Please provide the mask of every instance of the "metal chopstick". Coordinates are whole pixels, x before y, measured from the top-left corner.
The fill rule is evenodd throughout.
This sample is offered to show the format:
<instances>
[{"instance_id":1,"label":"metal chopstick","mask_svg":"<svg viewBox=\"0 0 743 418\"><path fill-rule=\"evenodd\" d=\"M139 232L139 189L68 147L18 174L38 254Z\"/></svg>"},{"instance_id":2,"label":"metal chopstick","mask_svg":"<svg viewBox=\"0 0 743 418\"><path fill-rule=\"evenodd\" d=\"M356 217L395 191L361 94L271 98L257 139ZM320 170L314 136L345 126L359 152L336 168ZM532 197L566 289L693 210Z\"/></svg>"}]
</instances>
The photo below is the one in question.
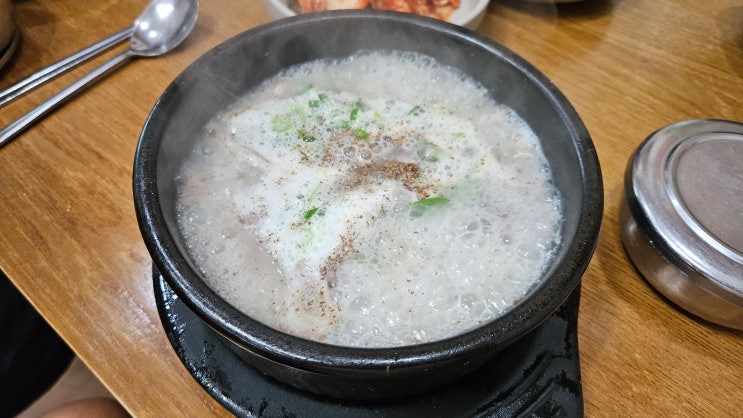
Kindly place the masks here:
<instances>
[{"instance_id":1,"label":"metal chopstick","mask_svg":"<svg viewBox=\"0 0 743 418\"><path fill-rule=\"evenodd\" d=\"M80 64L114 46L129 38L134 30L132 26L113 34L106 38L35 73L0 92L0 106L7 104L18 97L63 73L73 67Z\"/></svg>"}]
</instances>

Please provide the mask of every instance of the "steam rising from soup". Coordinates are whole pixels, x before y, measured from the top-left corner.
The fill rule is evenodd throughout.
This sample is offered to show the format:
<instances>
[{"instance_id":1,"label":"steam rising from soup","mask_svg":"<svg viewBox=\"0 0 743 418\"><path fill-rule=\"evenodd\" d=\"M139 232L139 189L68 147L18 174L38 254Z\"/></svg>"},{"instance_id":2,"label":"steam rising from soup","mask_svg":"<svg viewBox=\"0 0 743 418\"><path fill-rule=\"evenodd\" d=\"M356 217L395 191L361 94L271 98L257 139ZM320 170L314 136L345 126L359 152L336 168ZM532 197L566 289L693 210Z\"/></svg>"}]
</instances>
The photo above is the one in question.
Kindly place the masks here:
<instances>
[{"instance_id":1,"label":"steam rising from soup","mask_svg":"<svg viewBox=\"0 0 743 418\"><path fill-rule=\"evenodd\" d=\"M512 109L495 103L476 81L421 54L373 51L337 61L309 62L273 77L210 123L178 175L178 223L192 259L207 283L234 306L267 325L298 336L343 346L388 347L428 342L454 336L496 318L522 299L541 277L560 241L561 203L536 135Z\"/></svg>"}]
</instances>

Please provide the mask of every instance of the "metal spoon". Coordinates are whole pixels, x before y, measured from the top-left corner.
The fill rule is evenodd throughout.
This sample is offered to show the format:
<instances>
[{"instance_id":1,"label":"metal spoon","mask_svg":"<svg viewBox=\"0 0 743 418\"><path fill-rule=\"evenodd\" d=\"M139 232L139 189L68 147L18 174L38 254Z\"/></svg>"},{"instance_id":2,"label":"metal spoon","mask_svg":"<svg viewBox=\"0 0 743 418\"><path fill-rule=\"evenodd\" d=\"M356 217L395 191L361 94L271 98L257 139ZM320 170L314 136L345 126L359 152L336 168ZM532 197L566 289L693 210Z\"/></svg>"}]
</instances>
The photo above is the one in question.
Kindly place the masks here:
<instances>
[{"instance_id":1,"label":"metal spoon","mask_svg":"<svg viewBox=\"0 0 743 418\"><path fill-rule=\"evenodd\" d=\"M6 144L33 123L54 109L75 93L102 77L110 71L134 57L155 57L170 51L181 43L188 35L196 23L199 5L197 0L153 0L134 23L134 30L130 40L128 49L75 82L15 121L0 131L0 148Z\"/></svg>"}]
</instances>

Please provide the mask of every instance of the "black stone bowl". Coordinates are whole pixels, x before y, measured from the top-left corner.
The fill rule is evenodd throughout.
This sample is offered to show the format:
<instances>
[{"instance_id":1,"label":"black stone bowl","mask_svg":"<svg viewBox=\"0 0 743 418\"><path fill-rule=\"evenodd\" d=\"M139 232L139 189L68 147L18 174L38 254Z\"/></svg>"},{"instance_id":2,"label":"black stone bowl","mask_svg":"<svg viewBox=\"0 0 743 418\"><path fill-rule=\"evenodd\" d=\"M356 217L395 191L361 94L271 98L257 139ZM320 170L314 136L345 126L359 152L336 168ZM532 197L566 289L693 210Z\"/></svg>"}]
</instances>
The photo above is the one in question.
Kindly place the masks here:
<instances>
[{"instance_id":1,"label":"black stone bowl","mask_svg":"<svg viewBox=\"0 0 743 418\"><path fill-rule=\"evenodd\" d=\"M261 372L301 389L342 398L375 399L404 396L440 386L470 372L540 324L562 304L579 282L597 244L603 209L602 181L598 162L591 139L576 112L554 85L530 64L502 46L465 29L450 24L410 15L367 11L346 11L305 15L276 21L247 31L219 45L189 66L163 93L145 123L136 153L133 178L135 207L142 235L156 266L172 289L199 317L225 339L238 354ZM456 337L430 343L393 348L367 349L334 346L290 336L257 322L225 302L199 277L186 251L175 222L175 174L206 122L256 85L285 68L311 60L343 57L362 49L390 49L421 52L472 76L490 90L494 99L515 109L538 135L564 202L565 217L561 244L542 281L524 298L502 317Z\"/></svg>"}]
</instances>

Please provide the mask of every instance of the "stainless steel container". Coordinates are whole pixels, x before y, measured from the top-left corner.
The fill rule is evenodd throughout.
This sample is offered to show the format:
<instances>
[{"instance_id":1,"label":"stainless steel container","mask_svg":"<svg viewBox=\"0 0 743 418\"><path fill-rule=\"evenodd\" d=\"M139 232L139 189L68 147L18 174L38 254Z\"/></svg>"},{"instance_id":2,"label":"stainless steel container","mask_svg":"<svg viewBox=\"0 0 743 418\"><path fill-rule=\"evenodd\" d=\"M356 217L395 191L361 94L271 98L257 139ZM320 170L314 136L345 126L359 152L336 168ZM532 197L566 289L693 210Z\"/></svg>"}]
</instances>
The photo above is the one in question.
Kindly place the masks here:
<instances>
[{"instance_id":1,"label":"stainless steel container","mask_svg":"<svg viewBox=\"0 0 743 418\"><path fill-rule=\"evenodd\" d=\"M731 328L743 329L743 124L719 120L690 120L669 125L650 135L638 148L627 168L625 180L625 197L620 213L622 239L627 253L643 276L663 294L683 309L706 320Z\"/></svg>"},{"instance_id":2,"label":"stainless steel container","mask_svg":"<svg viewBox=\"0 0 743 418\"><path fill-rule=\"evenodd\" d=\"M19 41L20 36L19 31L16 25L12 0L0 0L0 70L7 63L15 51Z\"/></svg>"}]
</instances>

